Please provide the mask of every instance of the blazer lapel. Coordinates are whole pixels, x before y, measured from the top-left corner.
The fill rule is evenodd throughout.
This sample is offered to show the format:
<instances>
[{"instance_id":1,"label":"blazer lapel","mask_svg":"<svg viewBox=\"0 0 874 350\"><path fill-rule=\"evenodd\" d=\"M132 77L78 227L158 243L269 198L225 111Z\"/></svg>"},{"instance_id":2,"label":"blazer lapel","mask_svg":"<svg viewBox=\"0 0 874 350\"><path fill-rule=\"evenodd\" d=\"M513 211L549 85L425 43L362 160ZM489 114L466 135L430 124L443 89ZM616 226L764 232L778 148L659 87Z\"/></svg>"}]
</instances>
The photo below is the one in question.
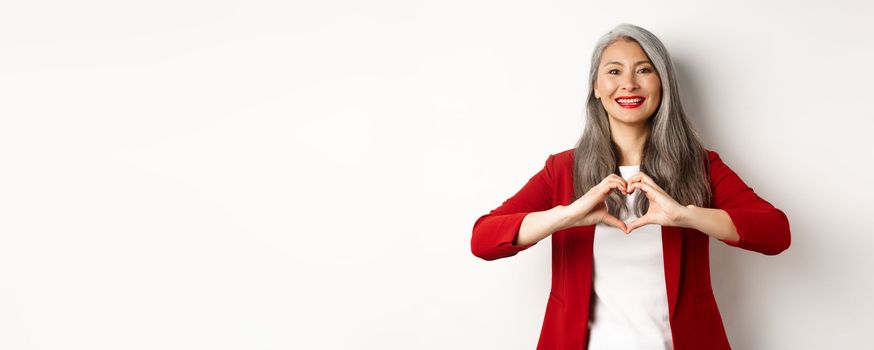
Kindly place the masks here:
<instances>
[{"instance_id":1,"label":"blazer lapel","mask_svg":"<svg viewBox=\"0 0 874 350\"><path fill-rule=\"evenodd\" d=\"M681 263L682 251L683 247L682 240L682 228L671 226L662 226L662 238L666 288L669 305L670 317L673 318L676 316L676 310L680 281Z\"/></svg>"}]
</instances>

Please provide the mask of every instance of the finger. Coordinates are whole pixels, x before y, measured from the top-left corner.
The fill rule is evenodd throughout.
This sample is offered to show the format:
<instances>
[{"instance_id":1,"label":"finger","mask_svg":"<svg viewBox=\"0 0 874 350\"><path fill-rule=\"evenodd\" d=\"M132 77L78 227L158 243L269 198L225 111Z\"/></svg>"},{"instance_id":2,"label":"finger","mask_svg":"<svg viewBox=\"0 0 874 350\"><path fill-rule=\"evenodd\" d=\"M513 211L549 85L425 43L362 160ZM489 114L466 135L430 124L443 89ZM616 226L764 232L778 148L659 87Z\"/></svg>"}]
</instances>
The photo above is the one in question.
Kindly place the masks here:
<instances>
[{"instance_id":1,"label":"finger","mask_svg":"<svg viewBox=\"0 0 874 350\"><path fill-rule=\"evenodd\" d=\"M629 183L644 183L649 185L653 188L661 192L665 191L649 176L642 172L639 172L629 178Z\"/></svg>"},{"instance_id":2,"label":"finger","mask_svg":"<svg viewBox=\"0 0 874 350\"><path fill-rule=\"evenodd\" d=\"M610 174L610 175L603 179L601 183L598 185L600 185L612 182L617 182L621 184L622 186L620 190L624 192L627 186L627 183L624 178L621 177L615 174Z\"/></svg>"},{"instance_id":3,"label":"finger","mask_svg":"<svg viewBox=\"0 0 874 350\"><path fill-rule=\"evenodd\" d=\"M645 183L640 182L636 182L630 185L629 186L629 191L633 193L635 189L636 189L640 188L649 199L651 194L656 194L660 195L664 194L664 193L660 191L656 191L654 188L649 185Z\"/></svg>"},{"instance_id":4,"label":"finger","mask_svg":"<svg viewBox=\"0 0 874 350\"><path fill-rule=\"evenodd\" d=\"M636 174L632 176L627 180L627 188L630 193L633 193L633 184L642 182L642 178Z\"/></svg>"},{"instance_id":5,"label":"finger","mask_svg":"<svg viewBox=\"0 0 874 350\"><path fill-rule=\"evenodd\" d=\"M606 177L606 178L615 179L619 180L624 182L625 180L624 178L615 173L611 173L611 174Z\"/></svg>"},{"instance_id":6,"label":"finger","mask_svg":"<svg viewBox=\"0 0 874 350\"><path fill-rule=\"evenodd\" d=\"M629 177L628 182L631 183L646 182L646 176L643 172L639 172Z\"/></svg>"},{"instance_id":7,"label":"finger","mask_svg":"<svg viewBox=\"0 0 874 350\"><path fill-rule=\"evenodd\" d=\"M616 227L622 230L627 233L629 231L625 223L614 216L607 214L606 213L602 219L602 222L608 225Z\"/></svg>"},{"instance_id":8,"label":"finger","mask_svg":"<svg viewBox=\"0 0 874 350\"><path fill-rule=\"evenodd\" d=\"M638 172L631 176L628 181L631 182L639 182L650 183L654 183L654 182L651 177L650 177L643 172Z\"/></svg>"},{"instance_id":9,"label":"finger","mask_svg":"<svg viewBox=\"0 0 874 350\"><path fill-rule=\"evenodd\" d=\"M626 184L617 180L612 179L598 185L602 187L599 193L603 195L608 195L614 188L618 190L623 193L627 193L627 188Z\"/></svg>"},{"instance_id":10,"label":"finger","mask_svg":"<svg viewBox=\"0 0 874 350\"><path fill-rule=\"evenodd\" d=\"M651 179L651 178L647 173L643 171L640 171L630 176L636 178Z\"/></svg>"},{"instance_id":11,"label":"finger","mask_svg":"<svg viewBox=\"0 0 874 350\"><path fill-rule=\"evenodd\" d=\"M650 224L652 223L650 218L649 215L643 215L645 216L639 218L631 223L627 225L628 229L628 232L630 232L637 228L641 227L645 225Z\"/></svg>"},{"instance_id":12,"label":"finger","mask_svg":"<svg viewBox=\"0 0 874 350\"><path fill-rule=\"evenodd\" d=\"M625 180L623 179L619 180L612 180L612 182L614 182L618 184L619 185L615 188L618 190L622 193L625 194L627 194L627 183L623 181Z\"/></svg>"},{"instance_id":13,"label":"finger","mask_svg":"<svg viewBox=\"0 0 874 350\"><path fill-rule=\"evenodd\" d=\"M582 197L576 200L569 205L573 207L574 212L589 212L597 205L603 201L606 196L615 188L625 192L625 186L616 181L608 181L597 185L592 188Z\"/></svg>"}]
</instances>

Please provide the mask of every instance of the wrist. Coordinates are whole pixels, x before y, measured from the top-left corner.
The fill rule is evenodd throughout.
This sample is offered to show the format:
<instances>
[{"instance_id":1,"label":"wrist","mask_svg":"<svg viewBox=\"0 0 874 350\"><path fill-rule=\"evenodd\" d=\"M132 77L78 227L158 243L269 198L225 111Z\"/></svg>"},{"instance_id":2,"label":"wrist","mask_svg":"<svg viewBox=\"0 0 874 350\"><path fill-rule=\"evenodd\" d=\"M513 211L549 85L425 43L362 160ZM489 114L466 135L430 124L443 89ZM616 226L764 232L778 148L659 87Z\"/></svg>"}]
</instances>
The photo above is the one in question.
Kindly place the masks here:
<instances>
[{"instance_id":1,"label":"wrist","mask_svg":"<svg viewBox=\"0 0 874 350\"><path fill-rule=\"evenodd\" d=\"M552 228L553 232L556 231L561 230L570 226L573 220L567 206L562 205L558 205L548 210L552 212L553 218L552 222L553 222Z\"/></svg>"},{"instance_id":2,"label":"wrist","mask_svg":"<svg viewBox=\"0 0 874 350\"><path fill-rule=\"evenodd\" d=\"M690 204L683 207L680 211L677 216L677 225L681 227L689 228L693 228L693 218L695 215L695 211L700 207Z\"/></svg>"}]
</instances>

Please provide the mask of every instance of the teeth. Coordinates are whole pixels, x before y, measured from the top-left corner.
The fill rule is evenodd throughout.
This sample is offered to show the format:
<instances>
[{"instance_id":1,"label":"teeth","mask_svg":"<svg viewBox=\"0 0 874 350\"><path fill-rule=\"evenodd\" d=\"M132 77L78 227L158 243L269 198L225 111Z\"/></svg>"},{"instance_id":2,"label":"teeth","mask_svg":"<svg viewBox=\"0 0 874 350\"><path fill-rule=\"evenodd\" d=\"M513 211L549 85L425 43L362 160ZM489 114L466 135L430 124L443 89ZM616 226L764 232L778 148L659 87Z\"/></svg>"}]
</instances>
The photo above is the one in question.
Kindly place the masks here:
<instances>
[{"instance_id":1,"label":"teeth","mask_svg":"<svg viewBox=\"0 0 874 350\"><path fill-rule=\"evenodd\" d=\"M639 103L643 101L643 99L637 98L635 99L617 99L617 102L621 104L634 104Z\"/></svg>"}]
</instances>

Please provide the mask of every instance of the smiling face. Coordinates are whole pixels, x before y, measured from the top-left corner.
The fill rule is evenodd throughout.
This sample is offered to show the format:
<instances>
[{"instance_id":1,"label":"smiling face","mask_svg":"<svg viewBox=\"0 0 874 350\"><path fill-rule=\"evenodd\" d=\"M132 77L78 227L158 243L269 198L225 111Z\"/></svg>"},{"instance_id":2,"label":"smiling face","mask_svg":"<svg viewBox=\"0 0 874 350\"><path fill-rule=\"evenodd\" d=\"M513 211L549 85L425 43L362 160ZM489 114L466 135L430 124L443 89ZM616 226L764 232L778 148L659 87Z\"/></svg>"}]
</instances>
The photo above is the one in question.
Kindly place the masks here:
<instances>
[{"instance_id":1,"label":"smiling face","mask_svg":"<svg viewBox=\"0 0 874 350\"><path fill-rule=\"evenodd\" d=\"M653 65L639 45L632 41L619 40L609 45L603 52L594 87L595 97L600 99L612 123L618 122L631 125L643 125L650 116L658 109L661 99L661 81Z\"/></svg>"}]
</instances>

